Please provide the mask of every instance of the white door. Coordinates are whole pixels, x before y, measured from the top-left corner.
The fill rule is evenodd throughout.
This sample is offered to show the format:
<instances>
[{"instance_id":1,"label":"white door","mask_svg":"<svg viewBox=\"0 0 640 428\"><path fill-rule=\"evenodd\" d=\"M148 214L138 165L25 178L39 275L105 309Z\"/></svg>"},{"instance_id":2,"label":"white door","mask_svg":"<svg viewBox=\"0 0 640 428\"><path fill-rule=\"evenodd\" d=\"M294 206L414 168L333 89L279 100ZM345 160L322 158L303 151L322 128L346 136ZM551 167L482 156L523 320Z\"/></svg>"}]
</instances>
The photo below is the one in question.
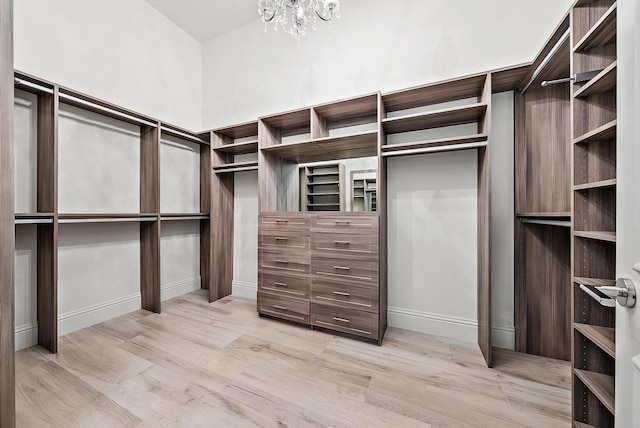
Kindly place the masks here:
<instances>
[{"instance_id":1,"label":"white door","mask_svg":"<svg viewBox=\"0 0 640 428\"><path fill-rule=\"evenodd\" d=\"M633 264L640 264L640 27L640 0L619 0L617 19L618 78L617 91L617 109L618 119L617 142L618 147L617 158L618 171L617 202L617 259L616 274L618 278L628 278L634 281L636 288L640 293L640 272L634 271ZM640 367L635 366L640 364L640 302L633 308L625 308L618 305L616 311L616 427L625 428L640 427Z\"/></svg>"}]
</instances>

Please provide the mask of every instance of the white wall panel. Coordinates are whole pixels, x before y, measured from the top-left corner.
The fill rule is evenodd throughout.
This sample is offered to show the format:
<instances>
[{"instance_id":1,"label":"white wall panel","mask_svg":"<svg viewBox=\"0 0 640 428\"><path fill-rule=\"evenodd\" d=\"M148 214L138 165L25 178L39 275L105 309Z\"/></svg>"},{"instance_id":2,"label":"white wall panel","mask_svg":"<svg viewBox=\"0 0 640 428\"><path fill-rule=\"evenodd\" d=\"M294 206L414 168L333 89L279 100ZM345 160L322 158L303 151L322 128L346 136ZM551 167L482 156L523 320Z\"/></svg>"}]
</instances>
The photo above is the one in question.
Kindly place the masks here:
<instances>
[{"instance_id":1,"label":"white wall panel","mask_svg":"<svg viewBox=\"0 0 640 428\"><path fill-rule=\"evenodd\" d=\"M15 213L32 213L37 211L37 96L27 92L16 90L14 101L14 159Z\"/></svg>"},{"instance_id":2,"label":"white wall panel","mask_svg":"<svg viewBox=\"0 0 640 428\"><path fill-rule=\"evenodd\" d=\"M200 288L200 226L198 221L166 221L162 223L161 236L161 277L162 301L196 289Z\"/></svg>"},{"instance_id":3,"label":"white wall panel","mask_svg":"<svg viewBox=\"0 0 640 428\"><path fill-rule=\"evenodd\" d=\"M161 213L200 213L200 148L198 144L171 137L163 137L160 149L161 166L160 171L160 199Z\"/></svg>"}]
</instances>

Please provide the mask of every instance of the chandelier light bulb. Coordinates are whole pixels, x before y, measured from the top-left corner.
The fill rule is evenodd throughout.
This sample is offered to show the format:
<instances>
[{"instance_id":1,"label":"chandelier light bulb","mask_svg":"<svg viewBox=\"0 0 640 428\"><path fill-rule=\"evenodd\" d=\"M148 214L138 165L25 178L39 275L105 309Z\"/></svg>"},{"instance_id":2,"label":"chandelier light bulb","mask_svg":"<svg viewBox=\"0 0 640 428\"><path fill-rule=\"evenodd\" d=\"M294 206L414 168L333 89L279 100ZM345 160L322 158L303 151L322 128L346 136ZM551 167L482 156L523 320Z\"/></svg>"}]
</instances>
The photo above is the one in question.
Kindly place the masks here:
<instances>
[{"instance_id":1,"label":"chandelier light bulb","mask_svg":"<svg viewBox=\"0 0 640 428\"><path fill-rule=\"evenodd\" d=\"M268 23L273 23L274 30L281 29L297 38L306 34L307 27L311 22L313 30L317 30L317 23L318 19L328 23L330 30L333 17L340 18L339 12L340 4L339 0L258 0L258 12L265 26L265 32L267 31Z\"/></svg>"}]
</instances>

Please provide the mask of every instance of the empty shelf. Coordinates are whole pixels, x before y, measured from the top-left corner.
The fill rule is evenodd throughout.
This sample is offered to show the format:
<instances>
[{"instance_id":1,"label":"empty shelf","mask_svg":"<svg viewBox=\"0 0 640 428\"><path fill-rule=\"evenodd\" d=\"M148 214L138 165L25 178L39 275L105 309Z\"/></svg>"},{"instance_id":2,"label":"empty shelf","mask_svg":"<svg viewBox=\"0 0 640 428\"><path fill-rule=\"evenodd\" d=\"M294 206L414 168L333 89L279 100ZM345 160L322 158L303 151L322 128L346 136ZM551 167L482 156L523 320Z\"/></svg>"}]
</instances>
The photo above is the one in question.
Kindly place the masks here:
<instances>
[{"instance_id":1,"label":"empty shelf","mask_svg":"<svg viewBox=\"0 0 640 428\"><path fill-rule=\"evenodd\" d=\"M228 144L219 147L215 147L214 151L225 153L228 153L236 155L252 153L256 153L258 149L258 140L253 140L251 141Z\"/></svg>"},{"instance_id":2,"label":"empty shelf","mask_svg":"<svg viewBox=\"0 0 640 428\"><path fill-rule=\"evenodd\" d=\"M574 144L589 143L606 140L612 139L616 138L617 128L617 119L607 123L575 139L574 140Z\"/></svg>"},{"instance_id":3,"label":"empty shelf","mask_svg":"<svg viewBox=\"0 0 640 428\"><path fill-rule=\"evenodd\" d=\"M614 377L598 373L578 369L574 369L574 373L582 382L601 402L611 413L613 415L615 415L615 388Z\"/></svg>"},{"instance_id":4,"label":"empty shelf","mask_svg":"<svg viewBox=\"0 0 640 428\"><path fill-rule=\"evenodd\" d=\"M486 142L488 138L486 134L475 135L447 138L410 143L382 145L382 156L397 156L416 153L422 150L425 152L430 151L449 151L462 150L470 148L468 145L472 143Z\"/></svg>"},{"instance_id":5,"label":"empty shelf","mask_svg":"<svg viewBox=\"0 0 640 428\"><path fill-rule=\"evenodd\" d=\"M535 212L533 213L516 213L517 218L518 217L543 218L559 218L563 217L569 219L571 216L571 212Z\"/></svg>"},{"instance_id":6,"label":"empty shelf","mask_svg":"<svg viewBox=\"0 0 640 428\"><path fill-rule=\"evenodd\" d=\"M598 231L574 231L574 235L578 237L597 240L615 243L616 241L616 232Z\"/></svg>"},{"instance_id":7,"label":"empty shelf","mask_svg":"<svg viewBox=\"0 0 640 428\"><path fill-rule=\"evenodd\" d=\"M586 97L591 95L604 93L610 91L615 90L617 82L617 61L614 61L613 63L603 70L595 77L575 92L574 97L578 98L582 97Z\"/></svg>"},{"instance_id":8,"label":"empty shelf","mask_svg":"<svg viewBox=\"0 0 640 428\"><path fill-rule=\"evenodd\" d=\"M382 119L382 124L385 131L389 134L414 131L479 122L485 114L487 107L487 103L478 103L465 106L450 108L425 113L421 113L398 117Z\"/></svg>"},{"instance_id":9,"label":"empty shelf","mask_svg":"<svg viewBox=\"0 0 640 428\"><path fill-rule=\"evenodd\" d=\"M574 328L612 357L615 358L615 328L604 327L579 323L575 323Z\"/></svg>"},{"instance_id":10,"label":"empty shelf","mask_svg":"<svg viewBox=\"0 0 640 428\"><path fill-rule=\"evenodd\" d=\"M583 423L576 421L574 421L573 424L574 428L597 428L593 426Z\"/></svg>"},{"instance_id":11,"label":"empty shelf","mask_svg":"<svg viewBox=\"0 0 640 428\"><path fill-rule=\"evenodd\" d=\"M612 42L616 37L617 15L617 1L604 14L575 46L573 50L576 52L580 52L597 47L606 45Z\"/></svg>"},{"instance_id":12,"label":"empty shelf","mask_svg":"<svg viewBox=\"0 0 640 428\"><path fill-rule=\"evenodd\" d=\"M600 188L613 187L617 184L617 179L608 179L610 180L597 181L599 182L586 183L574 186L574 191L585 190L596 189Z\"/></svg>"}]
</instances>

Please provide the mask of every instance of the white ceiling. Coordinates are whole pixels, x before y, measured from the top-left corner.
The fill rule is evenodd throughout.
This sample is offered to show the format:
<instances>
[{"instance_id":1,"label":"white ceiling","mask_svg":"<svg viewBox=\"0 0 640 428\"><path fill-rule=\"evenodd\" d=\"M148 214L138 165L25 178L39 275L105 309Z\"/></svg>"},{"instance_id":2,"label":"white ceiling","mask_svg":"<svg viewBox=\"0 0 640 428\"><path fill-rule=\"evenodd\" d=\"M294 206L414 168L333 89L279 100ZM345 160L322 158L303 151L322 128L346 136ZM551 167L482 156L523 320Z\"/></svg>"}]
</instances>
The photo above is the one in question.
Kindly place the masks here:
<instances>
[{"instance_id":1,"label":"white ceiling","mask_svg":"<svg viewBox=\"0 0 640 428\"><path fill-rule=\"evenodd\" d=\"M258 18L258 0L144 0L151 5L188 33L201 42L205 42L219 35L246 24Z\"/></svg>"}]
</instances>

